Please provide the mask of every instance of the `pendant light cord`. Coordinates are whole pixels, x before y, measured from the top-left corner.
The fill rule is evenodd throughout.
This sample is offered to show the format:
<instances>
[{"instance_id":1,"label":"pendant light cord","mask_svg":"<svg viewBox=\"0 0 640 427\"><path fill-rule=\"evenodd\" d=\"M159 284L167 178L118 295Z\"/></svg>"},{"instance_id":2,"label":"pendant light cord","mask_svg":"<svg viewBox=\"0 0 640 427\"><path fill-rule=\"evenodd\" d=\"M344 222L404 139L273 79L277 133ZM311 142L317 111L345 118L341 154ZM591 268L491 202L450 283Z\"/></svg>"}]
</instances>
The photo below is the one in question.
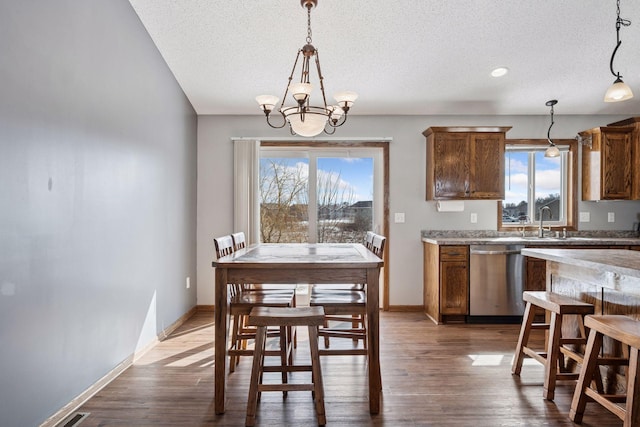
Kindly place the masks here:
<instances>
[{"instance_id":1,"label":"pendant light cord","mask_svg":"<svg viewBox=\"0 0 640 427\"><path fill-rule=\"evenodd\" d=\"M554 104L549 105L551 109L550 113L551 119L550 127L549 125L547 136L548 141L550 144L554 144L552 140L550 138L550 133L551 129L554 124Z\"/></svg>"},{"instance_id":2,"label":"pendant light cord","mask_svg":"<svg viewBox=\"0 0 640 427\"><path fill-rule=\"evenodd\" d=\"M615 55L617 51L621 44L620 36L619 35L621 26L631 26L631 21L627 19L620 18L620 0L617 0L617 7L616 32L617 44L612 54L610 62L610 70L612 74L619 79L621 78L620 73L616 73L613 68L613 63Z\"/></svg>"}]
</instances>

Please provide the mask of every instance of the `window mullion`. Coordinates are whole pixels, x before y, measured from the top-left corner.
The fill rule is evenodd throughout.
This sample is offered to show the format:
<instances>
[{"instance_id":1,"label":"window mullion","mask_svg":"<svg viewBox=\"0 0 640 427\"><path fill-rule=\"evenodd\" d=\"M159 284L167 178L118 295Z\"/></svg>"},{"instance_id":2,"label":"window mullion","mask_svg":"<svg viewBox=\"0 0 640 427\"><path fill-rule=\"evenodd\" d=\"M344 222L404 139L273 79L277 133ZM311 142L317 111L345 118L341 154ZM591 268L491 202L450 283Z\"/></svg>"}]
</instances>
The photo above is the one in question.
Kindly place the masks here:
<instances>
[{"instance_id":1,"label":"window mullion","mask_svg":"<svg viewBox=\"0 0 640 427\"><path fill-rule=\"evenodd\" d=\"M318 206L317 183L317 171L318 157L317 153L312 150L308 151L309 161L308 193L308 234L309 232L308 241L311 243L317 243L317 238L318 231L317 227L318 219Z\"/></svg>"},{"instance_id":2,"label":"window mullion","mask_svg":"<svg viewBox=\"0 0 640 427\"><path fill-rule=\"evenodd\" d=\"M529 185L527 197L528 207L530 222L532 223L536 222L535 219L535 169L536 171L535 162L535 152L533 151L528 154L529 159L528 164L528 185Z\"/></svg>"}]
</instances>

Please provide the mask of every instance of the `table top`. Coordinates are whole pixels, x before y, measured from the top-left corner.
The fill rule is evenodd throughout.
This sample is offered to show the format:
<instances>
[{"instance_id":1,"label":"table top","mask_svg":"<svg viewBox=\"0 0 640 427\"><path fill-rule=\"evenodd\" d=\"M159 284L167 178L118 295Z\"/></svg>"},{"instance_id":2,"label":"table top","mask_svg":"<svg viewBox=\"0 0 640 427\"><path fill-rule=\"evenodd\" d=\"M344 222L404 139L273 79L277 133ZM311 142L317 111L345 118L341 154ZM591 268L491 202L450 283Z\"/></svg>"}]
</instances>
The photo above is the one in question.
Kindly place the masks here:
<instances>
[{"instance_id":1,"label":"table top","mask_svg":"<svg viewBox=\"0 0 640 427\"><path fill-rule=\"evenodd\" d=\"M617 249L542 249L526 248L521 251L522 255L529 256L562 263L580 267L585 267L595 269L598 271L616 273L636 277L640 277L640 251Z\"/></svg>"},{"instance_id":2,"label":"table top","mask_svg":"<svg viewBox=\"0 0 640 427\"><path fill-rule=\"evenodd\" d=\"M261 268L267 265L272 268L276 268L280 266L290 266L294 263L297 268L311 267L316 268L378 268L383 266L383 260L374 254L363 245L355 243L296 243L272 244L262 244L252 245L244 249L239 250L230 255L218 259L212 262L213 267L240 268Z\"/></svg>"}]
</instances>

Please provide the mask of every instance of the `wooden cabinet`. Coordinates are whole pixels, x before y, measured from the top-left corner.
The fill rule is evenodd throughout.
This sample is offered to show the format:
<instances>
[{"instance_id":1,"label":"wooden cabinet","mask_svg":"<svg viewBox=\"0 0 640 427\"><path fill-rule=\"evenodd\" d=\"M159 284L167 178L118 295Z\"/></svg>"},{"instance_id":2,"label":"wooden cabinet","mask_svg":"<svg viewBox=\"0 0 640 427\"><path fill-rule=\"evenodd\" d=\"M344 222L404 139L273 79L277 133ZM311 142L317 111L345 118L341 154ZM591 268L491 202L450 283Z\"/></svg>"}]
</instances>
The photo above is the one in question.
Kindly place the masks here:
<instances>
[{"instance_id":1,"label":"wooden cabinet","mask_svg":"<svg viewBox=\"0 0 640 427\"><path fill-rule=\"evenodd\" d=\"M425 312L434 322L439 323L454 321L464 321L469 312L469 247L465 245L446 246L424 243L424 300Z\"/></svg>"},{"instance_id":2,"label":"wooden cabinet","mask_svg":"<svg viewBox=\"0 0 640 427\"><path fill-rule=\"evenodd\" d=\"M504 166L505 134L511 127L493 127L489 128L471 127L430 127L423 132L427 142L426 200L487 199L494 199L499 200L504 198Z\"/></svg>"},{"instance_id":3,"label":"wooden cabinet","mask_svg":"<svg viewBox=\"0 0 640 427\"><path fill-rule=\"evenodd\" d=\"M632 139L634 128L630 126L607 126L588 130L579 133L583 140L591 140L590 144L584 144L582 148L582 200L632 200L634 196L632 189L632 173L636 173L633 168L632 145Z\"/></svg>"},{"instance_id":4,"label":"wooden cabinet","mask_svg":"<svg viewBox=\"0 0 640 427\"><path fill-rule=\"evenodd\" d=\"M545 291L546 287L546 261L538 258L526 257L526 276L524 288L525 291Z\"/></svg>"},{"instance_id":5,"label":"wooden cabinet","mask_svg":"<svg viewBox=\"0 0 640 427\"><path fill-rule=\"evenodd\" d=\"M467 315L469 312L469 263L468 259L469 251L469 246L446 246L440 248L440 312L445 315Z\"/></svg>"},{"instance_id":6,"label":"wooden cabinet","mask_svg":"<svg viewBox=\"0 0 640 427\"><path fill-rule=\"evenodd\" d=\"M628 153L631 162L632 200L640 200L640 117L634 117L610 124L607 126L628 126L633 128L631 146L632 144L630 156Z\"/></svg>"}]
</instances>

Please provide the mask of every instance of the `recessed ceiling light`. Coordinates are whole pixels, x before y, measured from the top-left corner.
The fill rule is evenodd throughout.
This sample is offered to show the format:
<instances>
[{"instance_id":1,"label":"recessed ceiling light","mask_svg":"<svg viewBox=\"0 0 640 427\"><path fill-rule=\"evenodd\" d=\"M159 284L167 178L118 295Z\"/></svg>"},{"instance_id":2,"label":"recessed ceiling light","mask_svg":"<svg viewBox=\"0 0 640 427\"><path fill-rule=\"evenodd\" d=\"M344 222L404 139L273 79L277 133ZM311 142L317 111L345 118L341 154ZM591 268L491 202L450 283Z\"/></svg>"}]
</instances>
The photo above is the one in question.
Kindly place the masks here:
<instances>
[{"instance_id":1,"label":"recessed ceiling light","mask_svg":"<svg viewBox=\"0 0 640 427\"><path fill-rule=\"evenodd\" d=\"M491 75L494 77L501 77L507 74L509 70L507 67L499 67L492 70Z\"/></svg>"}]
</instances>

